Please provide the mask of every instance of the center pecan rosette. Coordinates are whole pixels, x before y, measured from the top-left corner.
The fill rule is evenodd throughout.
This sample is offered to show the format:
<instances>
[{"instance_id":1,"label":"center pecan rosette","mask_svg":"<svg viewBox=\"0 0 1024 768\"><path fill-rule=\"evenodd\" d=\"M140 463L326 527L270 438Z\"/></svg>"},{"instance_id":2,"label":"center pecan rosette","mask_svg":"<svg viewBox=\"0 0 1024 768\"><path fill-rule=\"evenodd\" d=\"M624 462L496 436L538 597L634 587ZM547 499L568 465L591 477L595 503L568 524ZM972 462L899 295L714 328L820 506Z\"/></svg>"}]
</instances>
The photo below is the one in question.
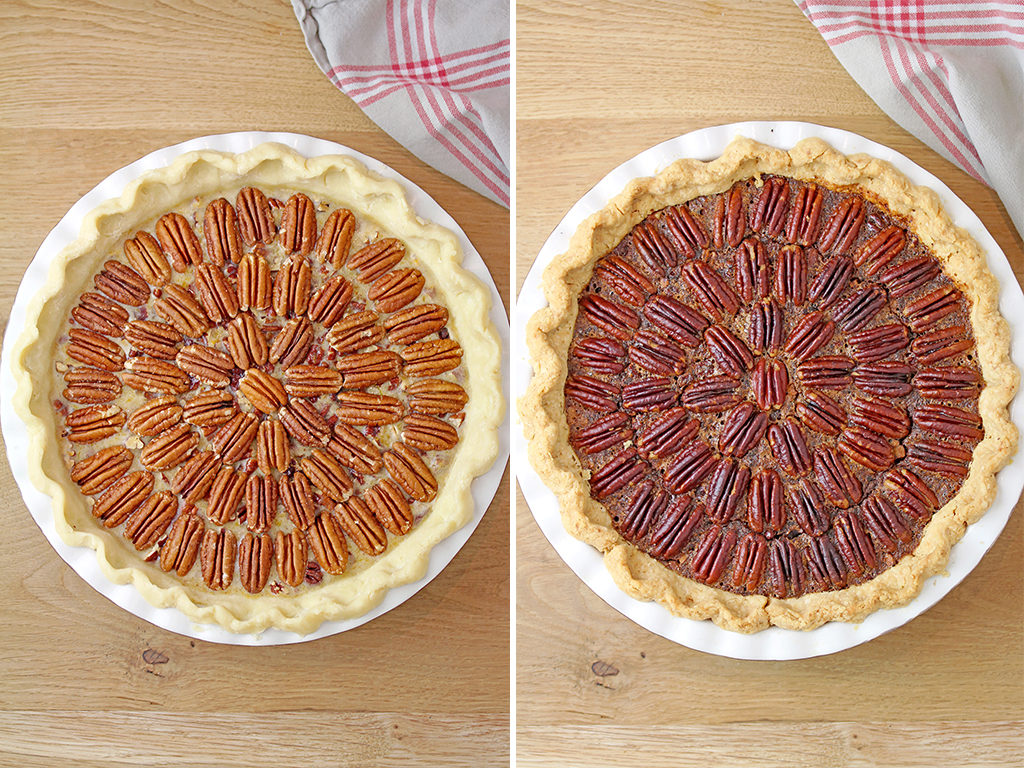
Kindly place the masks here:
<instances>
[{"instance_id":1,"label":"center pecan rosette","mask_svg":"<svg viewBox=\"0 0 1024 768\"><path fill-rule=\"evenodd\" d=\"M185 578L197 561L209 589L227 589L236 577L249 593L300 587L347 571L350 542L368 558L382 554L392 538L407 534L436 495L446 453L456 446L467 394L460 383L461 346L448 334L448 309L431 301L422 272L403 265L405 245L360 224L349 210L320 208L301 192L282 203L249 186L239 192L235 206L222 197L207 203L201 220L206 249L186 215L171 211L123 243L124 260L111 258L73 309L58 364L67 385L56 405L63 414L72 478L93 501L92 514L108 528L120 527L143 557ZM353 249L358 236L367 243Z\"/></svg>"},{"instance_id":2,"label":"center pecan rosette","mask_svg":"<svg viewBox=\"0 0 1024 768\"><path fill-rule=\"evenodd\" d=\"M841 589L870 580L913 551L929 518L959 490L983 431L977 404L983 381L975 361L968 302L919 239L885 209L859 195L775 176L736 183L729 191L654 212L596 264L591 281L581 294L564 392L571 444L588 474L591 495L604 503L622 537L681 575L737 593L784 597Z\"/></svg>"}]
</instances>

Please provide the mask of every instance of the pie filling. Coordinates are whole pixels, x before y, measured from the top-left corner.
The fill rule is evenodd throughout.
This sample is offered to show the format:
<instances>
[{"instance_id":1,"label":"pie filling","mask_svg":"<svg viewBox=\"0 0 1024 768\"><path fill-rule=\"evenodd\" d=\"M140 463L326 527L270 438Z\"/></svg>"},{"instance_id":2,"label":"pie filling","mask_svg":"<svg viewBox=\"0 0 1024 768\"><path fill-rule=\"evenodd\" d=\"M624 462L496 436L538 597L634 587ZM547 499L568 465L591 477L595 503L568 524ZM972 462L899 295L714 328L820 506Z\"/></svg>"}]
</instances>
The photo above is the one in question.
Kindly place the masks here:
<instances>
[{"instance_id":1,"label":"pie filling","mask_svg":"<svg viewBox=\"0 0 1024 768\"><path fill-rule=\"evenodd\" d=\"M580 294L564 392L569 441L589 479L590 494L605 505L620 536L674 572L732 593L783 598L836 590L869 581L914 551L931 516L956 495L968 474L974 449L985 435L977 403L984 381L977 362L970 303L902 218L856 191L766 174L735 183L728 191L654 211L596 263L591 280Z\"/></svg>"},{"instance_id":2,"label":"pie filling","mask_svg":"<svg viewBox=\"0 0 1024 768\"><path fill-rule=\"evenodd\" d=\"M129 235L74 304L57 344L55 366L65 385L54 406L63 419L62 450L71 478L89 499L97 524L122 533L146 561L201 588L291 595L366 566L419 524L443 482L468 404L461 347L448 325L449 312L402 243L344 209L294 193L243 187L231 201L217 194L201 197Z\"/></svg>"}]
</instances>

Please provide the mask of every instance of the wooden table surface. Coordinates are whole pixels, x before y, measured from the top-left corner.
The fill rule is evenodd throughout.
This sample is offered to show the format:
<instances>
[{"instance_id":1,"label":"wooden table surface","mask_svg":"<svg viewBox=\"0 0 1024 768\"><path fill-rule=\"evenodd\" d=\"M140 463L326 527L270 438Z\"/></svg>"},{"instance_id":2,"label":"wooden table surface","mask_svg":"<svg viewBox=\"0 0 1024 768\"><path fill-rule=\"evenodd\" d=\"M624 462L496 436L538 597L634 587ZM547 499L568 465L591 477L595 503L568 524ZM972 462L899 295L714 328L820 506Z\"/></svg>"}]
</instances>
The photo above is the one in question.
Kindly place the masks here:
<instances>
[{"instance_id":1,"label":"wooden table surface","mask_svg":"<svg viewBox=\"0 0 1024 768\"><path fill-rule=\"evenodd\" d=\"M599 599L568 569L543 537L520 493L516 505L516 740L518 766L786 765L795 766L1023 765L1024 757L1024 595L1021 591L1024 531L1019 505L1001 537L971 575L944 600L908 625L863 645L829 657L793 662L743 662L680 647L633 624ZM892 122L859 88L791 0L749 2L521 0L517 8L517 148L516 267L517 293L540 247L568 209L611 169L650 146L701 127L746 120L801 120L848 130L894 148L940 178L976 212L1008 257L1019 279L1023 264L1021 242L997 196Z\"/></svg>"},{"instance_id":2,"label":"wooden table surface","mask_svg":"<svg viewBox=\"0 0 1024 768\"><path fill-rule=\"evenodd\" d=\"M488 513L465 547L437 578L404 605L360 628L314 642L282 647L252 648L215 645L166 632L132 616L95 592L61 561L28 514L5 460L0 471L0 766L272 765L277 766L507 765L509 760L510 528L508 471ZM0 7L0 309L6 322L22 273L47 233L80 196L114 171L156 149L198 136L244 130L286 130L339 142L379 159L421 186L457 220L484 257L508 307L510 213L422 163L377 127L320 72L310 56L288 0L83 0L70 3L6 1Z\"/></svg>"}]
</instances>

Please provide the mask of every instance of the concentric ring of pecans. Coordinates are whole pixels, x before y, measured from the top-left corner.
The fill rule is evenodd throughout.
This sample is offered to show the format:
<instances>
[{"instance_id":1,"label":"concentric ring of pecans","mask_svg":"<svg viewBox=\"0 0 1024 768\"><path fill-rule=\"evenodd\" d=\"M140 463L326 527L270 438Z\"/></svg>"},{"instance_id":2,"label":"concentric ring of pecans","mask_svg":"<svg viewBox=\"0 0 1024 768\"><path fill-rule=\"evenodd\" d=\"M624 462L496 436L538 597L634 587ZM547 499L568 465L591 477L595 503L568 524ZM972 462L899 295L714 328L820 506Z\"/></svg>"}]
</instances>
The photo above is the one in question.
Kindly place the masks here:
<instances>
[{"instance_id":1,"label":"concentric ring of pecans","mask_svg":"<svg viewBox=\"0 0 1024 768\"><path fill-rule=\"evenodd\" d=\"M186 577L196 564L210 590L226 590L236 583L249 592L293 590L345 572L353 547L374 558L411 529L439 488L434 472L457 443L467 394L457 380L463 350L447 331L448 309L420 298L427 282L417 269L403 266L407 249L398 239L375 237L355 247L358 223L352 212L340 208L317 218L318 206L301 192L282 202L255 188L244 188L233 202L220 197L195 214L195 223L176 211L159 218L153 232L137 231L123 243L124 261L108 260L71 312L65 352L64 433L71 458L70 476L94 502L93 513L108 529L124 525L123 534L162 569Z\"/></svg>"},{"instance_id":2,"label":"concentric ring of pecans","mask_svg":"<svg viewBox=\"0 0 1024 768\"><path fill-rule=\"evenodd\" d=\"M591 281L581 293L564 390L570 442L589 477L590 493L606 506L623 537L683 575L733 592L781 597L838 589L868 580L912 552L928 519L959 489L983 430L976 403L984 383L975 362L969 302L918 238L884 208L853 193L774 176L737 182L730 190L654 212L597 263Z\"/></svg>"}]
</instances>

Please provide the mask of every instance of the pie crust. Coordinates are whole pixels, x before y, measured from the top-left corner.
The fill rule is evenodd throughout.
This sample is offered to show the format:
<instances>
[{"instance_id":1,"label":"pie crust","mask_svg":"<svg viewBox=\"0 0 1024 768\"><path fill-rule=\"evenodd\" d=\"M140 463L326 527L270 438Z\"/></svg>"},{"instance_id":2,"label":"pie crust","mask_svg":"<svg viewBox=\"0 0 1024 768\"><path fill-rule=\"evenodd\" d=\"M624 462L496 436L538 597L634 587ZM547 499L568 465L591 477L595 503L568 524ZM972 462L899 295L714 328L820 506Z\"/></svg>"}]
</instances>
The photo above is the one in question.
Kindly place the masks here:
<instances>
[{"instance_id":1,"label":"pie crust","mask_svg":"<svg viewBox=\"0 0 1024 768\"><path fill-rule=\"evenodd\" d=\"M185 154L166 167L147 172L129 184L120 198L107 201L85 216L79 236L52 261L45 284L28 306L26 326L12 350L12 368L17 386L12 405L27 427L29 477L34 485L52 498L57 531L66 544L94 548L103 574L115 584L132 583L155 608L175 607L196 624L216 624L233 633L258 633L270 627L308 635L326 621L357 618L378 605L390 589L420 579L426 573L431 549L473 518L472 480L488 470L498 453L498 429L504 417L500 340L490 318L490 290L461 266L462 251L455 233L416 216L400 183L374 174L354 158L337 155L306 158L280 144L262 144L240 155L206 150ZM108 528L91 513L99 494L87 497L69 474L76 462L112 440L126 438L135 470L139 471L143 444L127 427L116 437L88 446L65 441L68 428L60 412L68 368L81 364L68 358L69 315L111 259L126 265L125 243L141 231L153 232L158 219L173 211L191 218L198 238L203 238L203 212L208 202L223 196L233 202L245 187L261 190L269 201L276 228L282 223L284 201L305 196L314 203L318 235L330 213L345 208L356 222L349 256L371 243L398 240L405 252L396 268L421 272L424 288L408 307L434 302L447 309L447 323L426 337L461 348L461 363L436 375L465 389L465 407L442 411L446 440L456 431L459 439L451 451L408 450L424 459L437 483L436 495L428 488L422 500L406 499L414 519L404 535L389 534L382 554L364 555L349 532L347 569L335 576L314 565L315 578L300 578L296 561L293 587L273 565L261 564L264 581L251 591L241 588L241 563L226 589L210 589L197 558L184 576L159 568L159 544L139 552L119 526ZM403 391L407 382L424 380L402 371L387 383L402 402L403 420L380 428L379 448L386 453L403 438L409 400ZM193 375L188 393L226 391L243 401L237 369L231 384L219 389ZM274 241L265 248L257 244L242 250L261 252L277 270L290 250ZM319 263L305 245L304 258L313 264L313 291L332 276L330 265ZM349 263L342 272L357 286L353 306L360 298L373 309L365 286L359 296L359 271ZM296 530L279 502L267 536L282 528ZM234 465L241 475L255 468L258 441ZM259 416L259 386L265 379L252 378L253 402L236 408ZM411 345L390 344L387 364L409 365L399 353ZM226 315L218 336L207 340L214 348L229 349ZM307 402L323 404L333 424L338 404L328 395ZM152 470L168 486L181 463ZM361 276L367 285L395 265L389 261ZM356 480L353 496L370 487L355 469L341 473ZM328 511L334 504L314 482L312 491ZM383 393L386 383L376 386L354 386L353 391ZM194 267L190 264L176 280L188 287ZM326 339L331 327L317 322L314 332ZM239 544L247 526L232 518ZM385 312L377 301L381 323L404 307ZM283 326L302 312L289 311L277 323ZM253 512L239 499L241 522ZM126 384L122 391L142 402L143 392L131 392ZM222 269L237 281L230 259ZM126 370L139 359L130 350ZM282 369L268 375L287 382ZM262 412L276 413L273 401ZM285 473L270 471L275 482ZM153 297L162 295L153 283Z\"/></svg>"},{"instance_id":2,"label":"pie crust","mask_svg":"<svg viewBox=\"0 0 1024 768\"><path fill-rule=\"evenodd\" d=\"M710 619L723 628L746 634L774 626L792 629L812 629L830 621L857 622L875 610L905 604L917 595L925 579L944 570L951 548L987 509L995 493L995 474L1016 452L1018 431L1008 418L1008 407L1019 384L1019 373L1009 358L1009 330L998 310L998 283L986 266L984 255L968 233L953 224L932 191L913 184L888 163L865 155L844 156L818 138L804 139L788 152L739 137L714 161L679 160L654 177L637 179L578 228L567 249L544 270L542 285L549 306L535 313L526 328L534 375L519 406L531 464L559 500L563 524L570 534L602 551L609 572L622 591L639 600L656 600L676 615L694 619ZM747 180L760 188L772 175L815 184L838 193L854 193L887 211L928 249L969 305L976 346L973 353L984 382L977 404L985 435L973 452L969 473L956 493L925 524L915 548L874 578L847 587L808 592L797 597L737 593L682 575L635 546L620 533L607 506L591 494L591 469L585 469L571 442L565 390L579 310L578 300L594 276L595 266L651 214L707 196L718 195ZM616 449L623 454L632 446L632 439Z\"/></svg>"}]
</instances>

